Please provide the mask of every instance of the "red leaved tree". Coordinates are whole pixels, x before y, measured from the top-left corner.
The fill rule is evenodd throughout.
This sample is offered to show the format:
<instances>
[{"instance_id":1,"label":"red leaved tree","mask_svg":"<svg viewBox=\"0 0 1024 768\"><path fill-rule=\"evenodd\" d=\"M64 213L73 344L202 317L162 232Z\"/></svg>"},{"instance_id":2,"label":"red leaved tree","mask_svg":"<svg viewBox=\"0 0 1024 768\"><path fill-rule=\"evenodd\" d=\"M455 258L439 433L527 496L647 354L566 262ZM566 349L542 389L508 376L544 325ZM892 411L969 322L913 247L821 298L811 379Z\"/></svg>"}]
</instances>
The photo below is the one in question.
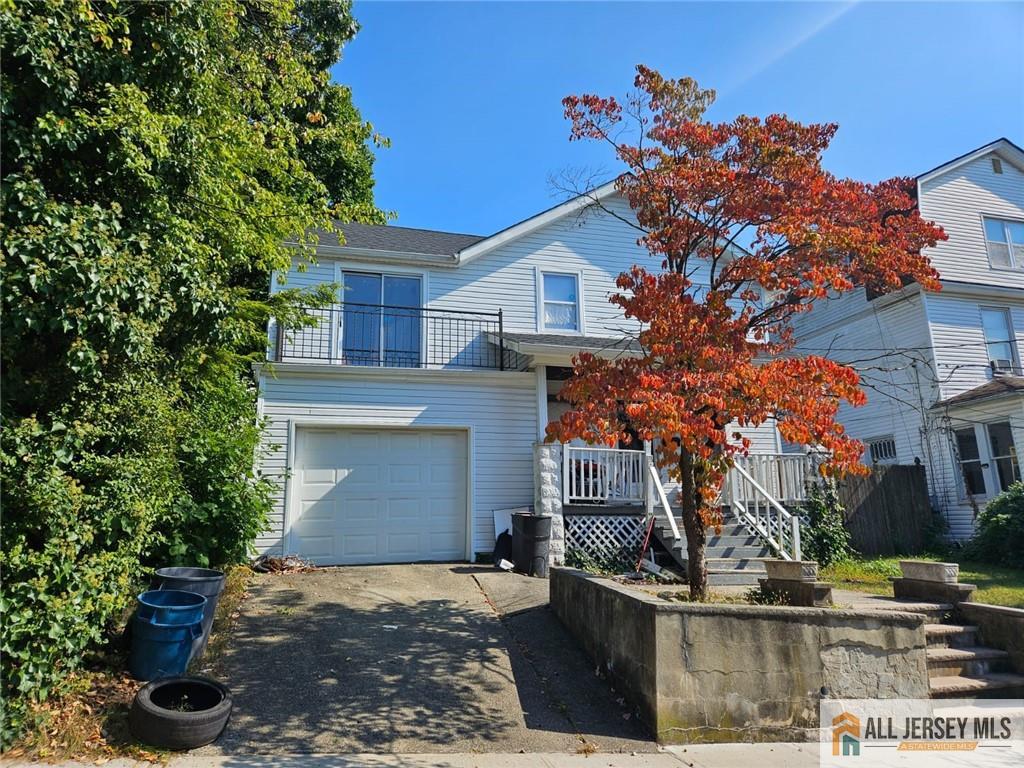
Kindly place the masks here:
<instances>
[{"instance_id":1,"label":"red leaved tree","mask_svg":"<svg viewBox=\"0 0 1024 768\"><path fill-rule=\"evenodd\" d=\"M635 434L654 443L658 461L680 485L679 504L687 542L690 592L697 599L707 594L706 530L720 522L716 499L733 457L749 448L738 430L776 418L781 435L790 442L820 446L828 455L824 473L858 471L862 445L845 434L835 417L842 400L858 406L866 400L854 369L822 357L797 355L789 322L820 299L864 286L885 293L912 281L937 291L938 275L921 251L946 237L941 228L918 215L912 178L893 178L875 185L836 177L822 168L821 157L837 129L835 125L803 125L780 115L712 124L704 116L715 95L690 79L670 80L641 65L635 80L636 91L624 105L613 98L571 95L563 101L574 139L606 141L626 168L615 184L633 211L624 221L638 229L638 240L660 264L660 271L637 266L619 276L612 302L640 324L638 355L610 360L585 353L578 356L562 395L573 408L547 430L550 439L614 444Z\"/></svg>"}]
</instances>

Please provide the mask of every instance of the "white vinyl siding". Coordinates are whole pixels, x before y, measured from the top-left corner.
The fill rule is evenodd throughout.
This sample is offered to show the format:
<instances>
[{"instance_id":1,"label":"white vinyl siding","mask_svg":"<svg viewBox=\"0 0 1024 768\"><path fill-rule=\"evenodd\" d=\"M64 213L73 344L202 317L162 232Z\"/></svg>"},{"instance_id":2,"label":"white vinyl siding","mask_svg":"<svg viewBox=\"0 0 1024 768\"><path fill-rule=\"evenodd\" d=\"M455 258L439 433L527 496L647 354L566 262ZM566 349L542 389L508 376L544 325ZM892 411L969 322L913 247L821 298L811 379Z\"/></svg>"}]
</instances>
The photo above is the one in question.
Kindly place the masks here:
<instances>
[{"instance_id":1,"label":"white vinyl siding","mask_svg":"<svg viewBox=\"0 0 1024 768\"><path fill-rule=\"evenodd\" d=\"M941 399L947 399L983 384L991 378L989 350L983 325L981 311L982 307L996 307L1005 309L1009 317L1010 327L1014 332L1013 341L1017 351L1024 345L1024 293L1017 301L989 301L970 295L945 290L925 297L934 350Z\"/></svg>"},{"instance_id":2,"label":"white vinyl siding","mask_svg":"<svg viewBox=\"0 0 1024 768\"><path fill-rule=\"evenodd\" d=\"M350 427L432 427L469 430L471 515L471 552L490 552L493 547L493 510L533 504L533 448L537 426L535 376L531 373L478 374L471 371L437 377L433 372L409 370L390 376L374 375L365 369L356 369L354 374L332 371L314 375L277 371L277 377L263 376L262 414L268 421L265 434L268 445L277 448L262 461L261 469L281 486L274 500L270 530L256 541L259 551L281 552L285 523L285 483L290 423L296 430L303 425Z\"/></svg>"},{"instance_id":3,"label":"white vinyl siding","mask_svg":"<svg viewBox=\"0 0 1024 768\"><path fill-rule=\"evenodd\" d=\"M920 208L923 218L934 220L943 227L949 239L929 250L929 255L944 280L1020 288L1024 286L1024 274L1014 269L993 267L989 260L984 222L985 218L1024 221L1024 172L1009 162L1002 162L1002 174L994 173L990 156L979 158L935 177L920 185Z\"/></svg>"}]
</instances>

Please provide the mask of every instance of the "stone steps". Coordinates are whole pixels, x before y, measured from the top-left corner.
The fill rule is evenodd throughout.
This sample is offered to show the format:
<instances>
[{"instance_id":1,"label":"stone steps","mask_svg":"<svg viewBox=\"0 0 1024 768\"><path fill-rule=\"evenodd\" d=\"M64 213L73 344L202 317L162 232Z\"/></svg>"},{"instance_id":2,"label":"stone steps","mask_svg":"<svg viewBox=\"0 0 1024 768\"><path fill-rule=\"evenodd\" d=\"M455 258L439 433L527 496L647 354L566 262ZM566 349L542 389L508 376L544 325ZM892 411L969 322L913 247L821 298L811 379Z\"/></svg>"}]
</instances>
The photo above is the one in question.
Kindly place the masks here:
<instances>
[{"instance_id":1,"label":"stone steps","mask_svg":"<svg viewBox=\"0 0 1024 768\"><path fill-rule=\"evenodd\" d=\"M949 624L926 624L925 630L928 648L960 648L977 646L977 634L978 630L977 626Z\"/></svg>"},{"instance_id":2,"label":"stone steps","mask_svg":"<svg viewBox=\"0 0 1024 768\"><path fill-rule=\"evenodd\" d=\"M945 623L941 620L924 626L927 645L926 655L931 698L977 697L982 698L1012 698L1024 696L1024 675L1013 673L1007 651L979 644L977 640L978 628L974 626ZM933 616L937 609L947 616L952 607L941 604L930 604Z\"/></svg>"},{"instance_id":3,"label":"stone steps","mask_svg":"<svg viewBox=\"0 0 1024 768\"><path fill-rule=\"evenodd\" d=\"M1024 674L1005 673L990 673L979 676L939 676L930 678L931 698L957 698L961 697L996 698L1018 698L1024 696Z\"/></svg>"},{"instance_id":4,"label":"stone steps","mask_svg":"<svg viewBox=\"0 0 1024 768\"><path fill-rule=\"evenodd\" d=\"M985 646L957 648L929 648L926 652L929 677L945 678L962 676L969 677L979 677L994 672L1011 672L1007 664L1009 654L1005 651Z\"/></svg>"}]
</instances>

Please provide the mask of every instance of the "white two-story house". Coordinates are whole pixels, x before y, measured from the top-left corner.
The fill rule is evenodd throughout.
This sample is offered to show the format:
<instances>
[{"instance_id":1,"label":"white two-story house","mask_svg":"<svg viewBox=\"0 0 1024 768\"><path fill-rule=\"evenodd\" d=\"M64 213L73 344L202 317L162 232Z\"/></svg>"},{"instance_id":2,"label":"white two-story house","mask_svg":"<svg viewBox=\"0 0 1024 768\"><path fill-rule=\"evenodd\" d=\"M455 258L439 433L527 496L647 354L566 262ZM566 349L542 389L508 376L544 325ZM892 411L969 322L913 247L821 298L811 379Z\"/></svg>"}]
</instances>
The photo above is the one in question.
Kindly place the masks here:
<instances>
[{"instance_id":1,"label":"white two-story house","mask_svg":"<svg viewBox=\"0 0 1024 768\"><path fill-rule=\"evenodd\" d=\"M492 551L495 541L495 510L530 507L559 518L564 507L644 505L652 500L645 453L634 448L598 449L541 445L547 424L567 406L556 398L576 353L585 349L608 355L627 354L632 327L608 300L618 275L635 263L654 265L649 253L636 244L636 232L602 207L629 217L629 206L607 185L588 196L571 200L487 237L386 226L343 225L344 240L321 238L315 264L294 267L274 288L334 283L340 287L336 306L314 312L321 320L316 327L279 334L271 327L270 363L260 371L260 409L271 451L261 469L280 483L270 530L257 542L262 551L295 553L322 564L474 559ZM773 423L746 430L758 455L779 457L780 447ZM552 549L557 559L564 548L562 520L555 519Z\"/></svg>"},{"instance_id":2,"label":"white two-story house","mask_svg":"<svg viewBox=\"0 0 1024 768\"><path fill-rule=\"evenodd\" d=\"M918 204L923 217L941 224L948 237L928 254L943 280L940 293L923 292L914 282L896 293L875 297L861 290L818 305L796 324L800 351L824 354L853 365L860 371L870 401L863 408L844 408L839 416L849 433L866 444L866 463L922 463L926 468L933 506L946 517L951 537L962 540L972 535L976 514L990 499L1020 477L1017 448L1024 445L1024 383L1019 352L1024 344L1024 150L1002 138L918 176Z\"/></svg>"}]
</instances>

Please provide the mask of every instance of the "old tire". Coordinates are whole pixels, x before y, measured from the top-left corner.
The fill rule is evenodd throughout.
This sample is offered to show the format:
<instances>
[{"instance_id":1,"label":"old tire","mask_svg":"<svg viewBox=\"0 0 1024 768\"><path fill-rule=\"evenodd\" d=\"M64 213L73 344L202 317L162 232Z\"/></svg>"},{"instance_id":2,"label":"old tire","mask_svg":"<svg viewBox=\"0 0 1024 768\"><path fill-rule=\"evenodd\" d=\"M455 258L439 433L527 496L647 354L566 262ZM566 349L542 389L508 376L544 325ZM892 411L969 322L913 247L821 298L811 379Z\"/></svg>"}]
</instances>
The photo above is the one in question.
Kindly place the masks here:
<instances>
[{"instance_id":1,"label":"old tire","mask_svg":"<svg viewBox=\"0 0 1024 768\"><path fill-rule=\"evenodd\" d=\"M197 677L171 677L153 681L142 687L135 696L129 714L129 723L132 734L141 742L167 750L189 750L211 743L220 735L227 723L232 709L232 699L228 689L216 681ZM185 711L186 703L197 708L191 711Z\"/></svg>"}]
</instances>

